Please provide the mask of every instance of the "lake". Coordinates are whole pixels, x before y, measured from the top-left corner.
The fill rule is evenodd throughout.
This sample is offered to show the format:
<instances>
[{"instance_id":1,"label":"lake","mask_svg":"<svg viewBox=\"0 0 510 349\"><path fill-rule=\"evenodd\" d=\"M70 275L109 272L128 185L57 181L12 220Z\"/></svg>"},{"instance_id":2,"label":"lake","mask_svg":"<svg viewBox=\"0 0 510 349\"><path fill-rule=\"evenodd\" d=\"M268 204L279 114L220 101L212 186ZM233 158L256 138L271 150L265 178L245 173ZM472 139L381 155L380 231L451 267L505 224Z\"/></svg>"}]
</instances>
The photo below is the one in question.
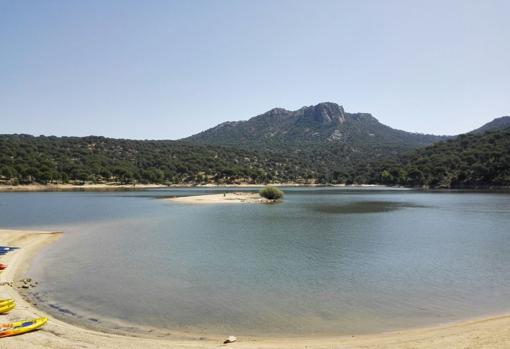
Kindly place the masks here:
<instances>
[{"instance_id":1,"label":"lake","mask_svg":"<svg viewBox=\"0 0 510 349\"><path fill-rule=\"evenodd\" d=\"M191 205L162 200L162 197L222 192L230 189L165 189L125 192L74 192L0 193L0 227L65 231L64 236L34 259L28 275L41 282L33 294L55 315L72 317L84 323L112 324L119 319L136 326L143 325L198 334L222 334L278 336L350 335L430 325L473 317L507 312L510 308L510 193L482 192L428 192L409 190L333 188L285 188L285 202L276 205L244 204Z\"/></svg>"}]
</instances>

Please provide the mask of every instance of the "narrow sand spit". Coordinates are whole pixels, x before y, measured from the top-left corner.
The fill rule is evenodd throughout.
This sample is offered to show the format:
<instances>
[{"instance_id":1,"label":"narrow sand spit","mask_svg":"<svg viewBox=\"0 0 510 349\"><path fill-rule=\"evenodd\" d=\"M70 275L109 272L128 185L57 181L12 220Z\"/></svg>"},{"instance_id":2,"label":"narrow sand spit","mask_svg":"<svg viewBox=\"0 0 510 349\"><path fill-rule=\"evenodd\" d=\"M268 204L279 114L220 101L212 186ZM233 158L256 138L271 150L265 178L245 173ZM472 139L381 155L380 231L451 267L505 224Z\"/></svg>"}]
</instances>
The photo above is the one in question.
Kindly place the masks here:
<instances>
[{"instance_id":1,"label":"narrow sand spit","mask_svg":"<svg viewBox=\"0 0 510 349\"><path fill-rule=\"evenodd\" d=\"M14 298L17 304L17 308L7 315L0 315L0 322L45 316L49 318L48 324L38 331L14 337L0 339L0 348L15 349L49 348L54 349L81 348L132 349L139 348L148 349L171 348L214 348L218 347L274 349L306 348L337 349L357 348L372 349L433 349L442 348L455 349L510 348L510 315L463 322L428 328L353 337L319 338L292 338L284 339L244 338L238 334L238 342L231 344L223 345L222 342L230 333L221 338L213 338L201 340L157 339L134 337L105 333L86 329L62 322L46 314L24 300L14 287L2 284L19 280L25 272L31 257L43 247L57 239L61 234L56 233L28 231L0 230L0 244L17 246L22 248L1 257L0 262L10 265L0 276L0 294Z\"/></svg>"},{"instance_id":2,"label":"narrow sand spit","mask_svg":"<svg viewBox=\"0 0 510 349\"><path fill-rule=\"evenodd\" d=\"M258 193L242 192L233 192L229 193L199 195L180 197L166 199L168 200L181 203L198 204L207 204L230 203L270 203L271 201L261 197Z\"/></svg>"}]
</instances>

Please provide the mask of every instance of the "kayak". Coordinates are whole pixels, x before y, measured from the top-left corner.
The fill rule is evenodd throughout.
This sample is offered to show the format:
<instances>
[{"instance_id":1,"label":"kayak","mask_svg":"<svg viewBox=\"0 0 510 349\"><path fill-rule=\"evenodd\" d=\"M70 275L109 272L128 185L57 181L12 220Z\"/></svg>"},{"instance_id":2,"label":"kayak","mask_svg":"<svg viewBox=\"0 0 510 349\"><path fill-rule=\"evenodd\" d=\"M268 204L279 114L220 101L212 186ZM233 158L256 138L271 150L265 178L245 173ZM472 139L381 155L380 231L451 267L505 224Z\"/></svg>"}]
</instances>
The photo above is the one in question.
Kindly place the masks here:
<instances>
[{"instance_id":1,"label":"kayak","mask_svg":"<svg viewBox=\"0 0 510 349\"><path fill-rule=\"evenodd\" d=\"M6 313L15 308L16 304L13 302L11 303L10 303L3 305L0 306L0 314L2 314Z\"/></svg>"},{"instance_id":2,"label":"kayak","mask_svg":"<svg viewBox=\"0 0 510 349\"><path fill-rule=\"evenodd\" d=\"M2 246L0 246L0 255L4 255L17 249L19 249L18 247Z\"/></svg>"},{"instance_id":3,"label":"kayak","mask_svg":"<svg viewBox=\"0 0 510 349\"><path fill-rule=\"evenodd\" d=\"M37 319L21 321L13 323L4 324L0 324L0 337L4 337L16 335L32 331L43 326L47 322L48 318L37 318Z\"/></svg>"},{"instance_id":4,"label":"kayak","mask_svg":"<svg viewBox=\"0 0 510 349\"><path fill-rule=\"evenodd\" d=\"M14 300L12 299L0 299L0 307L3 307L4 305L14 303Z\"/></svg>"}]
</instances>

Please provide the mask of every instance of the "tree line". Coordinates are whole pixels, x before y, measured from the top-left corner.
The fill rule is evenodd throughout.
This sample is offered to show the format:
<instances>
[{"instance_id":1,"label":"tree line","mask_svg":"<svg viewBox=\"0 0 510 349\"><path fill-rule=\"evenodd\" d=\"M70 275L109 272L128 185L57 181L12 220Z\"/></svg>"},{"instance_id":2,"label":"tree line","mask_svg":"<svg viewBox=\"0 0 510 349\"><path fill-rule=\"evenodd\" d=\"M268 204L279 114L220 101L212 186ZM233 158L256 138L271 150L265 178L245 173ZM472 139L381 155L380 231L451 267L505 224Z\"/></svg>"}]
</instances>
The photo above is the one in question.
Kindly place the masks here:
<instances>
[{"instance_id":1,"label":"tree line","mask_svg":"<svg viewBox=\"0 0 510 349\"><path fill-rule=\"evenodd\" d=\"M302 170L308 166L299 159L278 154L270 154L256 151L250 152L217 146L196 145L177 141L146 141L115 139L100 137L53 137L22 135L0 135L0 182L11 184L18 184L41 183L39 184L78 182L99 183L112 182L125 184L130 183L157 183L170 184L193 183L223 183L227 184L239 182L255 183L272 182L289 182L303 180L308 174L308 170L314 176L312 169Z\"/></svg>"},{"instance_id":2,"label":"tree line","mask_svg":"<svg viewBox=\"0 0 510 349\"><path fill-rule=\"evenodd\" d=\"M431 146L417 149L404 154L400 157L376 159L375 161L361 162L347 169L337 169L329 173L323 182L333 182L377 184L412 187L445 188L469 188L506 187L510 186L510 128L502 130L493 131L482 134L465 134L449 140L436 143Z\"/></svg>"},{"instance_id":3,"label":"tree line","mask_svg":"<svg viewBox=\"0 0 510 349\"><path fill-rule=\"evenodd\" d=\"M252 151L221 146L199 145L181 141L124 140L99 137L53 137L22 135L0 135L0 183L8 184L51 183L104 183L109 182L124 183L198 184L269 183L380 184L416 187L454 188L510 186L510 128L478 134L466 134L403 154L389 154L370 157L363 153L350 152L347 157L334 156L338 149L332 148L327 153L313 150L288 152Z\"/></svg>"}]
</instances>

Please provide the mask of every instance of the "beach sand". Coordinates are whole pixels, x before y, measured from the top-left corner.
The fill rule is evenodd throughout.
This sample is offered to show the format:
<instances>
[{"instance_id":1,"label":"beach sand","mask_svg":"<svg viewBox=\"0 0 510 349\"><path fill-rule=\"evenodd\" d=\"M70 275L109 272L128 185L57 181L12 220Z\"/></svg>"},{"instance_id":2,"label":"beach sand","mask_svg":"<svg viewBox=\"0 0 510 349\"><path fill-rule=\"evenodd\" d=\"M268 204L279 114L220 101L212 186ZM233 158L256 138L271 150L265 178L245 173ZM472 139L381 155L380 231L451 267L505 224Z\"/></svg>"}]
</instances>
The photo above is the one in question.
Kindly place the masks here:
<instances>
[{"instance_id":1,"label":"beach sand","mask_svg":"<svg viewBox=\"0 0 510 349\"><path fill-rule=\"evenodd\" d=\"M270 203L271 201L261 197L258 193L242 192L231 192L223 194L213 194L199 195L180 197L166 199L175 202L193 204L207 204L230 203Z\"/></svg>"},{"instance_id":2,"label":"beach sand","mask_svg":"<svg viewBox=\"0 0 510 349\"><path fill-rule=\"evenodd\" d=\"M274 349L307 348L341 349L353 348L376 349L431 349L444 348L453 349L510 348L510 316L502 316L462 322L433 327L352 337L348 336L331 338L250 338L238 337L238 342L225 345L221 341L229 335L239 335L234 333L227 333L221 338L209 338L202 340L145 338L105 333L79 327L59 320L45 313L23 299L17 288L4 283L16 282L24 276L31 259L39 250L59 238L59 233L7 230L0 230L0 244L22 247L20 249L1 257L0 262L8 264L8 268L0 274L0 295L16 299L17 307L7 315L0 315L0 323L45 316L49 318L48 324L38 331L17 336L0 339L0 348L15 349L50 348L50 349L85 348L127 349L136 348L150 349L163 348L214 348L218 347Z\"/></svg>"},{"instance_id":3,"label":"beach sand","mask_svg":"<svg viewBox=\"0 0 510 349\"><path fill-rule=\"evenodd\" d=\"M266 186L265 184L252 184L248 183L232 184L194 184L190 183L172 184L133 184L104 183L100 184L87 183L85 184L48 184L44 185L40 184L12 185L4 184L0 184L0 192L37 192L60 191L104 191L125 190L148 189L166 188L170 189L177 188L247 188L260 189ZM375 188L379 187L387 189L394 189L396 188L382 185L355 184L351 185L339 184L329 185L327 187L343 187L355 189L360 188ZM270 186L279 187L307 187L309 188L324 187L324 185L320 184L282 183L274 183ZM403 188L397 188L402 190Z\"/></svg>"},{"instance_id":4,"label":"beach sand","mask_svg":"<svg viewBox=\"0 0 510 349\"><path fill-rule=\"evenodd\" d=\"M162 188L166 188L166 185L156 184L120 184L110 183L108 184L85 184L81 185L73 184L51 184L43 185L39 184L17 185L16 186L10 185L0 185L0 192L33 192L56 191L76 191L89 190L93 191L110 190L126 190L141 189Z\"/></svg>"}]
</instances>

